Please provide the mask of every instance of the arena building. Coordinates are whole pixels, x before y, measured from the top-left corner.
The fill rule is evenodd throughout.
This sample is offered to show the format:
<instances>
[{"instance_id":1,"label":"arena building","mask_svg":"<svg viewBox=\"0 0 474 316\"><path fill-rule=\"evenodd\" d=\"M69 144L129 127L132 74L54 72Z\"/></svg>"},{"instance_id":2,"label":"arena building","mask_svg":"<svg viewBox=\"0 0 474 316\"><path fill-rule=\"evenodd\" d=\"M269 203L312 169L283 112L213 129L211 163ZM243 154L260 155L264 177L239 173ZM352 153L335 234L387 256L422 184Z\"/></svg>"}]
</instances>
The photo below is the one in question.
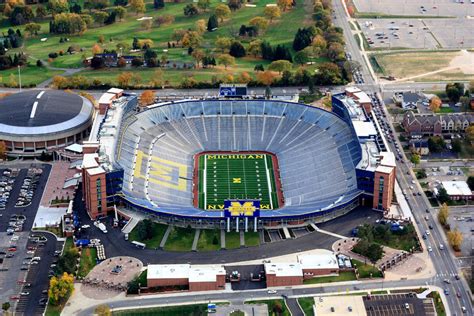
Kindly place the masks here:
<instances>
[{"instance_id":1,"label":"arena building","mask_svg":"<svg viewBox=\"0 0 474 316\"><path fill-rule=\"evenodd\" d=\"M0 140L5 142L7 150L7 155L24 157L41 155L43 153L51 153L64 148L87 137L93 121L94 107L90 101L76 94L50 90L30 90L7 96L0 100Z\"/></svg>"},{"instance_id":2,"label":"arena building","mask_svg":"<svg viewBox=\"0 0 474 316\"><path fill-rule=\"evenodd\" d=\"M84 144L83 182L86 207L91 218L96 219L115 209L129 209L147 213L157 221L185 226L214 227L247 231L277 225L299 226L312 222L323 222L345 214L360 205L366 205L385 212L391 206L395 177L395 156L387 151L379 124L371 113L371 98L357 88L349 88L343 93L333 96L333 112L297 103L262 99L215 99L157 103L144 109L138 109L136 96L113 90L103 98L111 102L97 117L88 142Z\"/></svg>"}]
</instances>

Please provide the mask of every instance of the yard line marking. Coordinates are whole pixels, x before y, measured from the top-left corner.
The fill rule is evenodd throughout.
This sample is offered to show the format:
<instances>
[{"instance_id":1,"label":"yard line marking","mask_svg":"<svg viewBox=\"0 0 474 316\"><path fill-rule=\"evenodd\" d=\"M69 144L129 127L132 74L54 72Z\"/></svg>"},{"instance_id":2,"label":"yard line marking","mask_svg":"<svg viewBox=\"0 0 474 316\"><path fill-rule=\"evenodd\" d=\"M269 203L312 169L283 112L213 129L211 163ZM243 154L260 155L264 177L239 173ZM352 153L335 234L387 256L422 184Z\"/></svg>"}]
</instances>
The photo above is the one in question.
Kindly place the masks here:
<instances>
[{"instance_id":1,"label":"yard line marking","mask_svg":"<svg viewBox=\"0 0 474 316\"><path fill-rule=\"evenodd\" d=\"M269 198L271 209L273 209L273 203L271 195L272 192L270 180L270 176L267 163L267 157L266 154L264 158L265 162L265 167L267 179L268 188L269 192Z\"/></svg>"},{"instance_id":2,"label":"yard line marking","mask_svg":"<svg viewBox=\"0 0 474 316\"><path fill-rule=\"evenodd\" d=\"M207 155L205 155L204 158L204 168L203 172L204 176L203 182L204 198L204 209L207 209L207 187L206 189L207 183Z\"/></svg>"},{"instance_id":3,"label":"yard line marking","mask_svg":"<svg viewBox=\"0 0 474 316\"><path fill-rule=\"evenodd\" d=\"M247 160L243 159L242 160L243 166L244 182L244 186L245 198L246 200L248 195L247 190L247 181L245 169L245 161Z\"/></svg>"}]
</instances>

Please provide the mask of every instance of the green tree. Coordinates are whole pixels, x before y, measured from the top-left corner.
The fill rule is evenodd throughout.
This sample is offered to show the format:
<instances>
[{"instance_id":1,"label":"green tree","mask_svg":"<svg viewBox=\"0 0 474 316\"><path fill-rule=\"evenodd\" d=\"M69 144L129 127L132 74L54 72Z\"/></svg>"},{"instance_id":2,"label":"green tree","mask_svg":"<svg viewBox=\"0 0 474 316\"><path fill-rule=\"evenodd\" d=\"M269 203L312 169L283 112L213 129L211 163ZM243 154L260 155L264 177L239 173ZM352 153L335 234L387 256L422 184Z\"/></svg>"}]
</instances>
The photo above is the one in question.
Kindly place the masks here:
<instances>
[{"instance_id":1,"label":"green tree","mask_svg":"<svg viewBox=\"0 0 474 316\"><path fill-rule=\"evenodd\" d=\"M211 32L218 28L218 20L215 14L213 14L209 17L207 25L207 29L210 33Z\"/></svg>"},{"instance_id":2,"label":"green tree","mask_svg":"<svg viewBox=\"0 0 474 316\"><path fill-rule=\"evenodd\" d=\"M117 6L113 8L113 12L114 12L116 16L119 20L120 22L125 16L127 11L125 7L121 6Z\"/></svg>"},{"instance_id":3,"label":"green tree","mask_svg":"<svg viewBox=\"0 0 474 316\"><path fill-rule=\"evenodd\" d=\"M380 245L376 243L371 243L373 244L370 244L367 250L367 258L374 264L383 257L383 247Z\"/></svg>"},{"instance_id":4,"label":"green tree","mask_svg":"<svg viewBox=\"0 0 474 316\"><path fill-rule=\"evenodd\" d=\"M94 311L95 315L100 316L112 316L112 314L111 310L109 306L105 304L104 304L97 306Z\"/></svg>"},{"instance_id":5,"label":"green tree","mask_svg":"<svg viewBox=\"0 0 474 316\"><path fill-rule=\"evenodd\" d=\"M44 18L47 14L47 12L46 8L42 5L38 5L36 9L36 17L40 19Z\"/></svg>"},{"instance_id":6,"label":"green tree","mask_svg":"<svg viewBox=\"0 0 474 316\"><path fill-rule=\"evenodd\" d=\"M235 58L232 56L228 54L220 54L217 59L218 64L224 65L224 66L226 70L228 66L232 66L235 65Z\"/></svg>"},{"instance_id":7,"label":"green tree","mask_svg":"<svg viewBox=\"0 0 474 316\"><path fill-rule=\"evenodd\" d=\"M229 50L229 54L234 57L238 58L243 57L247 54L246 53L244 46L238 41L234 41L231 45Z\"/></svg>"},{"instance_id":8,"label":"green tree","mask_svg":"<svg viewBox=\"0 0 474 316\"><path fill-rule=\"evenodd\" d=\"M50 281L50 284L48 292L49 300L50 304L56 306L65 303L70 296L74 290L74 278L72 274L64 273L58 278L53 276Z\"/></svg>"},{"instance_id":9,"label":"green tree","mask_svg":"<svg viewBox=\"0 0 474 316\"><path fill-rule=\"evenodd\" d=\"M185 17L186 16L188 16L188 17L197 15L199 12L199 11L196 5L192 3L189 4L187 4L183 9Z\"/></svg>"},{"instance_id":10,"label":"green tree","mask_svg":"<svg viewBox=\"0 0 474 316\"><path fill-rule=\"evenodd\" d=\"M207 11L209 9L210 5L210 0L198 0L197 6L204 11Z\"/></svg>"},{"instance_id":11,"label":"green tree","mask_svg":"<svg viewBox=\"0 0 474 316\"><path fill-rule=\"evenodd\" d=\"M450 198L445 188L443 187L441 187L438 191L438 199L441 203L445 203L449 201L450 199Z\"/></svg>"},{"instance_id":12,"label":"green tree","mask_svg":"<svg viewBox=\"0 0 474 316\"><path fill-rule=\"evenodd\" d=\"M292 63L286 60L276 60L271 63L268 68L270 70L279 72L280 75L282 72L291 70L292 66Z\"/></svg>"},{"instance_id":13,"label":"green tree","mask_svg":"<svg viewBox=\"0 0 474 316\"><path fill-rule=\"evenodd\" d=\"M67 1L68 0L49 0L48 3L48 9L54 17L57 14L64 13L69 11L69 5Z\"/></svg>"},{"instance_id":14,"label":"green tree","mask_svg":"<svg viewBox=\"0 0 474 316\"><path fill-rule=\"evenodd\" d=\"M6 312L8 311L8 308L9 310L11 306L9 302L4 302L2 305L2 310Z\"/></svg>"},{"instance_id":15,"label":"green tree","mask_svg":"<svg viewBox=\"0 0 474 316\"><path fill-rule=\"evenodd\" d=\"M472 190L470 191L474 191L474 176L469 176L467 180L467 183L469 187Z\"/></svg>"},{"instance_id":16,"label":"green tree","mask_svg":"<svg viewBox=\"0 0 474 316\"><path fill-rule=\"evenodd\" d=\"M416 168L416 165L420 163L420 155L416 153L412 153L411 156L410 160L415 166Z\"/></svg>"},{"instance_id":17,"label":"green tree","mask_svg":"<svg viewBox=\"0 0 474 316\"><path fill-rule=\"evenodd\" d=\"M219 4L215 9L215 13L216 17L220 19L220 22L222 22L231 15L231 11L228 5L224 4Z\"/></svg>"},{"instance_id":18,"label":"green tree","mask_svg":"<svg viewBox=\"0 0 474 316\"><path fill-rule=\"evenodd\" d=\"M102 11L96 11L98 12L94 12L93 16L96 23L100 25L103 25L105 21L108 17L110 15L106 12Z\"/></svg>"},{"instance_id":19,"label":"green tree","mask_svg":"<svg viewBox=\"0 0 474 316\"><path fill-rule=\"evenodd\" d=\"M232 41L230 38L226 37L218 37L216 41L215 42L216 47L220 49L222 53L226 52L230 47L232 43Z\"/></svg>"},{"instance_id":20,"label":"green tree","mask_svg":"<svg viewBox=\"0 0 474 316\"><path fill-rule=\"evenodd\" d=\"M41 28L41 25L37 23L29 23L25 25L25 32L29 33L31 36L36 35L37 35Z\"/></svg>"},{"instance_id":21,"label":"green tree","mask_svg":"<svg viewBox=\"0 0 474 316\"><path fill-rule=\"evenodd\" d=\"M132 10L136 12L136 14L145 12L146 9L145 6L144 0L129 0L130 8L131 6Z\"/></svg>"},{"instance_id":22,"label":"green tree","mask_svg":"<svg viewBox=\"0 0 474 316\"><path fill-rule=\"evenodd\" d=\"M273 19L277 19L281 16L281 12L279 7L277 6L266 6L264 10L264 14L269 20L270 18L270 23L273 22Z\"/></svg>"},{"instance_id":23,"label":"green tree","mask_svg":"<svg viewBox=\"0 0 474 316\"><path fill-rule=\"evenodd\" d=\"M447 223L447 222L449 215L449 208L447 204L445 203L443 203L440 208L438 214L438 221L439 221L441 225L445 226Z\"/></svg>"},{"instance_id":24,"label":"green tree","mask_svg":"<svg viewBox=\"0 0 474 316\"><path fill-rule=\"evenodd\" d=\"M464 93L465 88L463 83L448 83L446 86L445 90L448 97L450 101L455 103L459 101L461 96L465 94Z\"/></svg>"}]
</instances>

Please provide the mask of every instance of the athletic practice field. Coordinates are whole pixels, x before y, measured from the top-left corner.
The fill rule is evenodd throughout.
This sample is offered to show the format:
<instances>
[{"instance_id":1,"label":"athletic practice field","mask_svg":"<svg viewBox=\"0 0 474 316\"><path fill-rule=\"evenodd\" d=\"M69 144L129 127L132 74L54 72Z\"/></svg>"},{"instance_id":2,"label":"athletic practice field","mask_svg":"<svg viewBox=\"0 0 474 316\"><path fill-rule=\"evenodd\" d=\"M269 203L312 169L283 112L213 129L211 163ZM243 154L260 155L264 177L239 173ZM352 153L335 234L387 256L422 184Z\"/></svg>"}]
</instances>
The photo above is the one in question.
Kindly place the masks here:
<instances>
[{"instance_id":1,"label":"athletic practice field","mask_svg":"<svg viewBox=\"0 0 474 316\"><path fill-rule=\"evenodd\" d=\"M270 154L262 153L247 153L208 153L195 156L197 163L197 172L195 172L195 183L198 187L197 194L198 200L194 203L200 208L210 210L223 210L224 200L231 199L253 200L258 199L261 201L261 209L278 209L282 199L280 187L278 180L276 157Z\"/></svg>"}]
</instances>

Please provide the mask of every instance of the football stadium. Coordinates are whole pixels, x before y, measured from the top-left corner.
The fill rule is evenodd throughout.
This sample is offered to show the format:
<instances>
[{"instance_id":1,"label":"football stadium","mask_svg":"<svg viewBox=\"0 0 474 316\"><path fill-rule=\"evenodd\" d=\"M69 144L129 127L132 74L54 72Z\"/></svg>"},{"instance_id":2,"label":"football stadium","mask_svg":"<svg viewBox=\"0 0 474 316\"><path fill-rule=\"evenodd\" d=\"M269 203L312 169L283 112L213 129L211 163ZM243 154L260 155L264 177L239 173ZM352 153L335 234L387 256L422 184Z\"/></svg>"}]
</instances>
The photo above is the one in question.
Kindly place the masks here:
<instances>
[{"instance_id":1,"label":"football stadium","mask_svg":"<svg viewBox=\"0 0 474 316\"><path fill-rule=\"evenodd\" d=\"M145 212L159 221L179 225L194 225L233 228L242 224L255 228L284 224L301 225L308 221L322 222L340 216L362 204L384 209L387 196L383 177L375 174L382 161L377 143L371 138L372 147L363 146L354 124L337 113L302 104L275 100L251 99L237 99L187 100L154 104L144 109L136 110L137 97L125 95L115 101L102 119L100 129L84 146L83 178L86 206L92 219L101 216L113 207ZM386 176L386 188L393 179ZM369 123L371 118L364 112L365 118ZM390 169L380 170L390 174Z\"/></svg>"}]
</instances>

